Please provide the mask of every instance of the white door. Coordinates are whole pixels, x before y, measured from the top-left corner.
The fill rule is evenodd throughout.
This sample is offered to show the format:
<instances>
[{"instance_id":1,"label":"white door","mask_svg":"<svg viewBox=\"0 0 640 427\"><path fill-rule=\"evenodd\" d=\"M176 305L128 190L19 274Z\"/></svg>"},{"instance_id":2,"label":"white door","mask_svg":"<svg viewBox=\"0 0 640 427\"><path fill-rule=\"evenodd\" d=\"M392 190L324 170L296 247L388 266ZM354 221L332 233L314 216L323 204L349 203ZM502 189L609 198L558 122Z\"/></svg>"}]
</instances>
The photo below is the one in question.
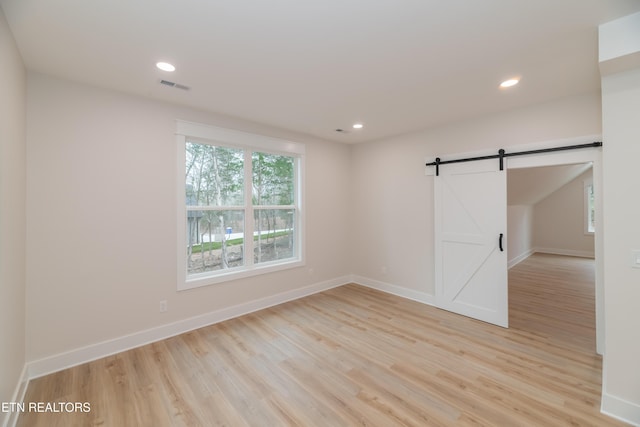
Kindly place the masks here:
<instances>
[{"instance_id":1,"label":"white door","mask_svg":"<svg viewBox=\"0 0 640 427\"><path fill-rule=\"evenodd\" d=\"M439 176L434 177L435 189L435 267L436 305L440 308L504 327L508 327L508 295L506 237L506 170L500 171L498 159L446 164L439 167Z\"/></svg>"}]
</instances>

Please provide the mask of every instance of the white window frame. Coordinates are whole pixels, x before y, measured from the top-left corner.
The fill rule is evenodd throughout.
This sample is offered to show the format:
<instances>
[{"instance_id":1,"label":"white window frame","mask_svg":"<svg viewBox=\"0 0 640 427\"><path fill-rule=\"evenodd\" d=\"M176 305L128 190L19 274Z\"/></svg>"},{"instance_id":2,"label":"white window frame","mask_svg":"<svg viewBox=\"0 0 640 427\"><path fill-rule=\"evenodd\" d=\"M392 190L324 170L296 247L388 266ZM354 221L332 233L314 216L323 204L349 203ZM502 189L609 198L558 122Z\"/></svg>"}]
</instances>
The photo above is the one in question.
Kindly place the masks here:
<instances>
[{"instance_id":1,"label":"white window frame","mask_svg":"<svg viewBox=\"0 0 640 427\"><path fill-rule=\"evenodd\" d=\"M588 179L583 181L583 185L584 189L583 194L584 202L584 206L583 210L584 214L584 234L591 236L595 234L595 224L594 226L594 230L589 229L590 222L589 213L589 189L591 188L593 192L593 179ZM595 212L594 215L595 218Z\"/></svg>"},{"instance_id":2,"label":"white window frame","mask_svg":"<svg viewBox=\"0 0 640 427\"><path fill-rule=\"evenodd\" d=\"M177 120L176 142L177 148L177 242L178 261L177 265L178 275L176 288L180 291L287 269L305 266L305 252L304 237L305 233L304 185L304 170L305 148L304 144L266 136L181 120ZM229 270L220 270L188 276L185 252L187 245L186 226L185 164L186 158L186 143L189 141L227 147L241 148L245 150L290 156L295 158L294 177L296 181L294 198L296 216L295 220L296 228L295 240L296 253L293 258L254 264L253 257L245 257L245 265ZM245 212L245 234L253 235L253 206L248 206ZM251 193L252 177L250 163L245 169L245 192ZM274 208L281 209L288 206L257 206L258 209Z\"/></svg>"}]
</instances>

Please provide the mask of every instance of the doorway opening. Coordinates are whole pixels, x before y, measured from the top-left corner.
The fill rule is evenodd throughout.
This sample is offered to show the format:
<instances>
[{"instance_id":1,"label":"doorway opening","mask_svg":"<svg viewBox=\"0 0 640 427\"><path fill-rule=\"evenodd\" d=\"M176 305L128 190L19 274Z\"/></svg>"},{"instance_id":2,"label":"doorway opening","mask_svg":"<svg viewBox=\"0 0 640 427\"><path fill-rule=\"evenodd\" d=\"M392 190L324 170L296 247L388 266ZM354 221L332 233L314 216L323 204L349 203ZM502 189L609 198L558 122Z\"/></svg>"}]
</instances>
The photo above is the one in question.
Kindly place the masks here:
<instances>
[{"instance_id":1,"label":"doorway opening","mask_svg":"<svg viewBox=\"0 0 640 427\"><path fill-rule=\"evenodd\" d=\"M449 161L442 161L438 158L427 166L435 165L434 196L435 276L435 305L440 308L508 328L508 313L507 256L504 249L504 240L509 241L507 230L507 172L519 169L575 165L586 170L591 165L595 224L602 224L602 199L599 193L602 181L600 143L596 146L588 141L599 140L598 135L570 139L550 141L500 150L499 159L494 155L467 157ZM596 352L600 354L604 352L604 328L603 247L600 228L596 227L593 238L595 288ZM513 151L521 155L505 158L505 154Z\"/></svg>"},{"instance_id":2,"label":"doorway opening","mask_svg":"<svg viewBox=\"0 0 640 427\"><path fill-rule=\"evenodd\" d=\"M602 227L597 226L602 223L603 212L602 205L602 192L601 149L588 149L549 154L528 156L509 159L507 172L514 172L519 169L546 167L566 165L583 165L586 171L590 164L591 170L591 183L594 197L593 201L595 229L593 233L593 260L589 260L593 265L593 273L595 285L595 318L596 340L596 352L602 355L604 351L604 289L603 266L603 250ZM574 142L582 142L599 138L598 136L588 136L570 140ZM583 250L574 249L578 253L564 253L564 255L579 255L586 256L587 254L579 252ZM585 219L581 216L577 218L577 222L582 226ZM555 141L548 144L559 143Z\"/></svg>"},{"instance_id":3,"label":"doorway opening","mask_svg":"<svg viewBox=\"0 0 640 427\"><path fill-rule=\"evenodd\" d=\"M593 165L586 163L509 169L507 176L507 209L509 276L509 322L514 328L523 329L584 351L596 351L595 262L595 242L593 226L594 199L589 199L591 193L585 190L593 188Z\"/></svg>"}]
</instances>

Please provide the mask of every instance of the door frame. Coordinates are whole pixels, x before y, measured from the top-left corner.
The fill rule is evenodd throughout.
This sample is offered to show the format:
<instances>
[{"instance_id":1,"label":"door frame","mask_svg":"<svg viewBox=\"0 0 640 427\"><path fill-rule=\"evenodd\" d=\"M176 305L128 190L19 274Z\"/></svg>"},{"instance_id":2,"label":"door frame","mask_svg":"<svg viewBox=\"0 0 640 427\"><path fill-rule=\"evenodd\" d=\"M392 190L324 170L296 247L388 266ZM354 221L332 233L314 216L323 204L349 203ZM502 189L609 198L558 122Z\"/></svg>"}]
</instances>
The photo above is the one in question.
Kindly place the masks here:
<instances>
[{"instance_id":1,"label":"door frame","mask_svg":"<svg viewBox=\"0 0 640 427\"><path fill-rule=\"evenodd\" d=\"M596 229L594 235L595 263L595 306L596 328L596 352L601 355L605 353L604 302L604 265L603 224L602 147L580 149L509 157L504 159L506 169L514 169L549 166L585 163L592 163L594 194ZM535 150L564 146L586 144L602 140L602 134L595 134L577 137L542 141L534 143L503 147L496 147L494 151L488 154L487 150L462 153L456 153L439 156L446 160L450 158L472 157L495 154L499 148L504 148L507 153L512 152ZM435 175L435 167L426 167L425 175ZM425 158L427 163L433 161L434 157ZM447 164L440 166L446 168Z\"/></svg>"},{"instance_id":2,"label":"door frame","mask_svg":"<svg viewBox=\"0 0 640 427\"><path fill-rule=\"evenodd\" d=\"M595 263L595 305L596 327L596 352L602 356L605 350L604 305L604 269L603 262L604 258L603 231L602 226L603 222L602 165L602 148L589 148L583 149L512 157L506 158L506 169L514 169L584 163L592 163L593 173L594 199L595 207L595 223L597 224L594 235ZM602 141L602 135L589 135L582 137L549 141L523 146L516 146L504 149L508 152L510 151L533 150L564 145L582 144L597 141Z\"/></svg>"}]
</instances>

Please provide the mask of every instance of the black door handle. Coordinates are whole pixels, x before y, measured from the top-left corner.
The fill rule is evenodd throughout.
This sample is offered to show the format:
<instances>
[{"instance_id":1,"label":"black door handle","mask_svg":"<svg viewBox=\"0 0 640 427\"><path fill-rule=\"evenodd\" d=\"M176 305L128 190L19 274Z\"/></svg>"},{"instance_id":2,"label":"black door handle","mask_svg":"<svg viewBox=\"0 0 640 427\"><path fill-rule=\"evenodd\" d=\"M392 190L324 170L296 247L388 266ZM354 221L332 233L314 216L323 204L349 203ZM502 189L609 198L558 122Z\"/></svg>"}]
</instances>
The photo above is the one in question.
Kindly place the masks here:
<instances>
[{"instance_id":1,"label":"black door handle","mask_svg":"<svg viewBox=\"0 0 640 427\"><path fill-rule=\"evenodd\" d=\"M503 246L503 233L500 233L499 240L499 248L502 253L504 251Z\"/></svg>"}]
</instances>

